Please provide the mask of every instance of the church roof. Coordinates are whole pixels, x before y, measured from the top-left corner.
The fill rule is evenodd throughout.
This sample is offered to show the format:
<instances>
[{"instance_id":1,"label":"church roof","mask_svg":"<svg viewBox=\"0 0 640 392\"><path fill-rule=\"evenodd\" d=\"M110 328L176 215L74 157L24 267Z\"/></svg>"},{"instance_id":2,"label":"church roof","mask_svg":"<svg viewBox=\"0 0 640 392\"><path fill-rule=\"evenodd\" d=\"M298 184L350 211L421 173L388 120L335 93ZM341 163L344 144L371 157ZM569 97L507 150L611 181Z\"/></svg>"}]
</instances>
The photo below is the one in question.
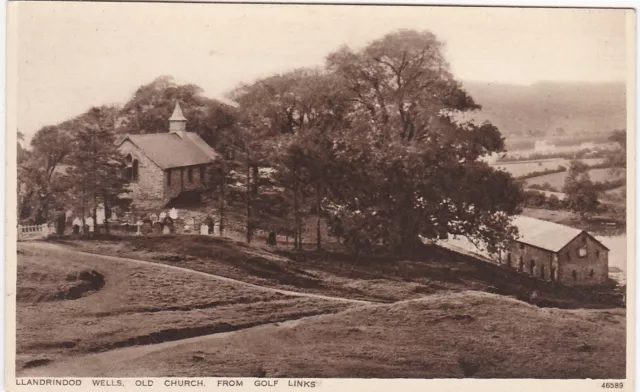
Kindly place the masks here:
<instances>
[{"instance_id":1,"label":"church roof","mask_svg":"<svg viewBox=\"0 0 640 392\"><path fill-rule=\"evenodd\" d=\"M191 132L171 132L167 133L146 134L138 135L128 135L120 144L128 140L140 149L143 153L163 170L172 168L206 164L212 163L219 157L218 153L195 133Z\"/></svg>"},{"instance_id":2,"label":"church roof","mask_svg":"<svg viewBox=\"0 0 640 392\"><path fill-rule=\"evenodd\" d=\"M517 216L512 223L518 228L519 234L518 241L527 244L535 246L539 248L555 252L560 252L569 242L585 231L560 224L524 216ZM585 232L606 249L608 249L592 236L589 233Z\"/></svg>"},{"instance_id":3,"label":"church roof","mask_svg":"<svg viewBox=\"0 0 640 392\"><path fill-rule=\"evenodd\" d=\"M186 119L179 104L179 102L176 102L175 108L169 121L186 121Z\"/></svg>"}]
</instances>

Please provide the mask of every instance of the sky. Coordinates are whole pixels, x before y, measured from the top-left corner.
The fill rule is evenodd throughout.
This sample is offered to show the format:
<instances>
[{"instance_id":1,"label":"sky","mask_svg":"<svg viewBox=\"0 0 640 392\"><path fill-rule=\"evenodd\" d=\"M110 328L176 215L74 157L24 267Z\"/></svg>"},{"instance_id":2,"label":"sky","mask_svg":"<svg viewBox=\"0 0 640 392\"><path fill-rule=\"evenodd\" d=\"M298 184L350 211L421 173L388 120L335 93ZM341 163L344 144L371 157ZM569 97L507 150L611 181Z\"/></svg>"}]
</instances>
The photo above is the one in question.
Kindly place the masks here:
<instances>
[{"instance_id":1,"label":"sky","mask_svg":"<svg viewBox=\"0 0 640 392\"><path fill-rule=\"evenodd\" d=\"M15 2L9 5L9 17L16 25L17 107L17 127L28 138L43 126L56 124L85 111L91 106L106 104L124 104L141 84L145 84L162 75L172 75L179 83L193 83L203 88L206 96L219 99L241 83L250 83L259 78L301 67L322 65L326 55L344 45L357 49L386 34L402 28L431 31L445 43L445 55L455 76L461 80L527 85L542 81L625 81L627 73L626 10L488 8L484 7L366 6L125 3Z\"/></svg>"}]
</instances>

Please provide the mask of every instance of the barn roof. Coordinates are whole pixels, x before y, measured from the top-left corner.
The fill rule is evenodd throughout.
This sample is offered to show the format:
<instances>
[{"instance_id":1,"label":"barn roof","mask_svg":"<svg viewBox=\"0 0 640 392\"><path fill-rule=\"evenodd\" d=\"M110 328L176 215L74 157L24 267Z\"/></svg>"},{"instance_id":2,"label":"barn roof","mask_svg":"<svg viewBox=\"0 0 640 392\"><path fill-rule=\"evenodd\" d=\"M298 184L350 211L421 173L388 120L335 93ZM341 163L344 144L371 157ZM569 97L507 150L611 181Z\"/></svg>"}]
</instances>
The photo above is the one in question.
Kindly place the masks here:
<instances>
[{"instance_id":1,"label":"barn roof","mask_svg":"<svg viewBox=\"0 0 640 392\"><path fill-rule=\"evenodd\" d=\"M210 146L195 133L191 132L172 132L168 133L164 133L137 135L129 135L119 144L122 144L125 140L129 140L163 170L172 168L206 164L212 163L220 156Z\"/></svg>"},{"instance_id":2,"label":"barn roof","mask_svg":"<svg viewBox=\"0 0 640 392\"><path fill-rule=\"evenodd\" d=\"M513 220L513 224L518 228L519 234L518 241L523 243L554 252L558 252L563 248L571 241L584 231L582 230L551 222L523 216L518 216ZM586 233L602 246L607 249L603 244L588 233Z\"/></svg>"}]
</instances>

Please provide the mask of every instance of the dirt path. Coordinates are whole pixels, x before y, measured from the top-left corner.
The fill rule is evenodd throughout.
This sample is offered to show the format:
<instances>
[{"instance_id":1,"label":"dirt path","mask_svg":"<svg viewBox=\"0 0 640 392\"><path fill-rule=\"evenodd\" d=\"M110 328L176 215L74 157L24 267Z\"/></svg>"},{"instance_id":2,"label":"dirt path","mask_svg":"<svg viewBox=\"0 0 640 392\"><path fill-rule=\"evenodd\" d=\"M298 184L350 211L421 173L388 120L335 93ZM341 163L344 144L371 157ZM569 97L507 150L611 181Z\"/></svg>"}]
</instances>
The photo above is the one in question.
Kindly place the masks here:
<instances>
[{"instance_id":1,"label":"dirt path","mask_svg":"<svg viewBox=\"0 0 640 392\"><path fill-rule=\"evenodd\" d=\"M104 255L98 255L91 253L79 251L57 244L45 242L22 242L18 244L18 249L22 248L32 250L46 251L51 250L59 252L64 252L80 254L92 257L99 257L113 260L126 262L178 271L184 273L198 275L233 283L269 292L298 297L304 297L345 302L357 304L374 304L378 302L344 298L317 294L278 289L254 284L226 277L193 270L185 268L135 259Z\"/></svg>"},{"instance_id":2,"label":"dirt path","mask_svg":"<svg viewBox=\"0 0 640 392\"><path fill-rule=\"evenodd\" d=\"M36 368L17 370L17 377L104 377L113 376L113 372L120 373L127 368L127 363L138 363L140 359L155 352L165 350L196 343L202 343L210 340L228 337L243 330L275 328L274 322L230 332L226 332L149 345L136 346L112 350L100 353L83 355L82 356L60 361ZM303 320L322 317L327 315L316 315L288 321L277 323L277 328L288 327L293 327ZM145 369L137 368L136 375L145 375ZM155 369L147 369L151 372Z\"/></svg>"}]
</instances>

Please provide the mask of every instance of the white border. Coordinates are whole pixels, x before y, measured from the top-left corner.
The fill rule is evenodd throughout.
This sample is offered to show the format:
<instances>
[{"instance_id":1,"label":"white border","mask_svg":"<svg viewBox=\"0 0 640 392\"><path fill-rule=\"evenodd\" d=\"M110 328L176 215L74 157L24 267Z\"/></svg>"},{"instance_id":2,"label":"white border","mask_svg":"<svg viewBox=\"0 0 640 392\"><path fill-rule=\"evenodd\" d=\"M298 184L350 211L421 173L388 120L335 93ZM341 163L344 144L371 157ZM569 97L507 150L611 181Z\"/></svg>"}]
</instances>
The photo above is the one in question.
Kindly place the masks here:
<instances>
[{"instance_id":1,"label":"white border","mask_svg":"<svg viewBox=\"0 0 640 392\"><path fill-rule=\"evenodd\" d=\"M341 389L350 390L384 391L397 388L408 391L424 391L425 387L434 391L457 391L463 389L501 391L532 391L547 390L578 391L601 390L600 383L594 380L426 380L398 380L326 379L321 382L321 388L327 390ZM7 8L13 5L6 4L0 11L0 25L8 27L0 32L0 51L3 60L1 64L3 77L1 86L4 93L0 99L0 107L1 127L5 132L6 149L0 154L6 163L5 170L0 172L1 183L5 185L1 198L7 203L2 203L3 212L15 211L15 200L8 200L6 191L15 192L15 151L16 135L6 131L15 128L15 101L17 81L8 76L15 75L16 47L9 47L7 39L15 37L15 25L8 20ZM541 7L612 8L633 8L636 12L629 17L637 25L637 1L625 0L614 0L610 1L594 0L534 1L512 0L507 3L503 1L475 0L458 0L422 1L418 0L392 1L361 0L339 1L324 1L308 0L282 3L311 4L324 4L437 5ZM634 116L639 107L635 99L637 88L636 82L638 29L633 36L635 42L629 42L629 54L636 53L628 71L633 75L628 84L629 111L635 108L635 113L629 113L628 130L638 131ZM634 165L629 165L628 178L631 183L628 187L628 202L631 206L628 213L628 226L635 228L636 217L635 212L635 187L631 186L636 180L637 161ZM640 309L639 302L633 301L635 309L629 305L628 311L634 309L627 317L628 334L630 338L628 348L629 358L635 358L634 332L640 332L640 327L635 325L635 313ZM15 233L6 232L2 226L0 244L6 255L15 254ZM628 380L634 383L636 375L640 374L640 367L635 360L628 364ZM631 297L636 300L635 283L640 276L640 270L635 269L635 263L628 261L630 278L636 273ZM15 214L8 214L4 216L7 227L15 227ZM14 346L15 342L9 343L9 339L14 339L3 326L5 341L3 347ZM640 148L640 141L636 139L635 132L630 132L629 144ZM21 390L64 390L59 388L21 388ZM629 251L632 256L636 245L630 241ZM635 153L629 151L629 162L635 161ZM291 388L274 387L268 389L291 390ZM271 3L270 1L256 0L252 3ZM0 285L5 288L6 274ZM210 2L205 0L192 0L189 2ZM205 389L215 389L214 383ZM5 373L2 377L6 382L14 377L4 378ZM227 3L239 3L236 1L221 1ZM631 390L629 381L625 390ZM640 241L640 236L636 231L636 239ZM636 364L635 375L631 367ZM155 390L155 388L144 388L144 390ZM78 390L78 387L65 390ZM86 390L85 385L79 390ZM18 390L11 387L7 390ZM5 310L4 303L0 307ZM14 170L8 175L10 169Z\"/></svg>"}]
</instances>

